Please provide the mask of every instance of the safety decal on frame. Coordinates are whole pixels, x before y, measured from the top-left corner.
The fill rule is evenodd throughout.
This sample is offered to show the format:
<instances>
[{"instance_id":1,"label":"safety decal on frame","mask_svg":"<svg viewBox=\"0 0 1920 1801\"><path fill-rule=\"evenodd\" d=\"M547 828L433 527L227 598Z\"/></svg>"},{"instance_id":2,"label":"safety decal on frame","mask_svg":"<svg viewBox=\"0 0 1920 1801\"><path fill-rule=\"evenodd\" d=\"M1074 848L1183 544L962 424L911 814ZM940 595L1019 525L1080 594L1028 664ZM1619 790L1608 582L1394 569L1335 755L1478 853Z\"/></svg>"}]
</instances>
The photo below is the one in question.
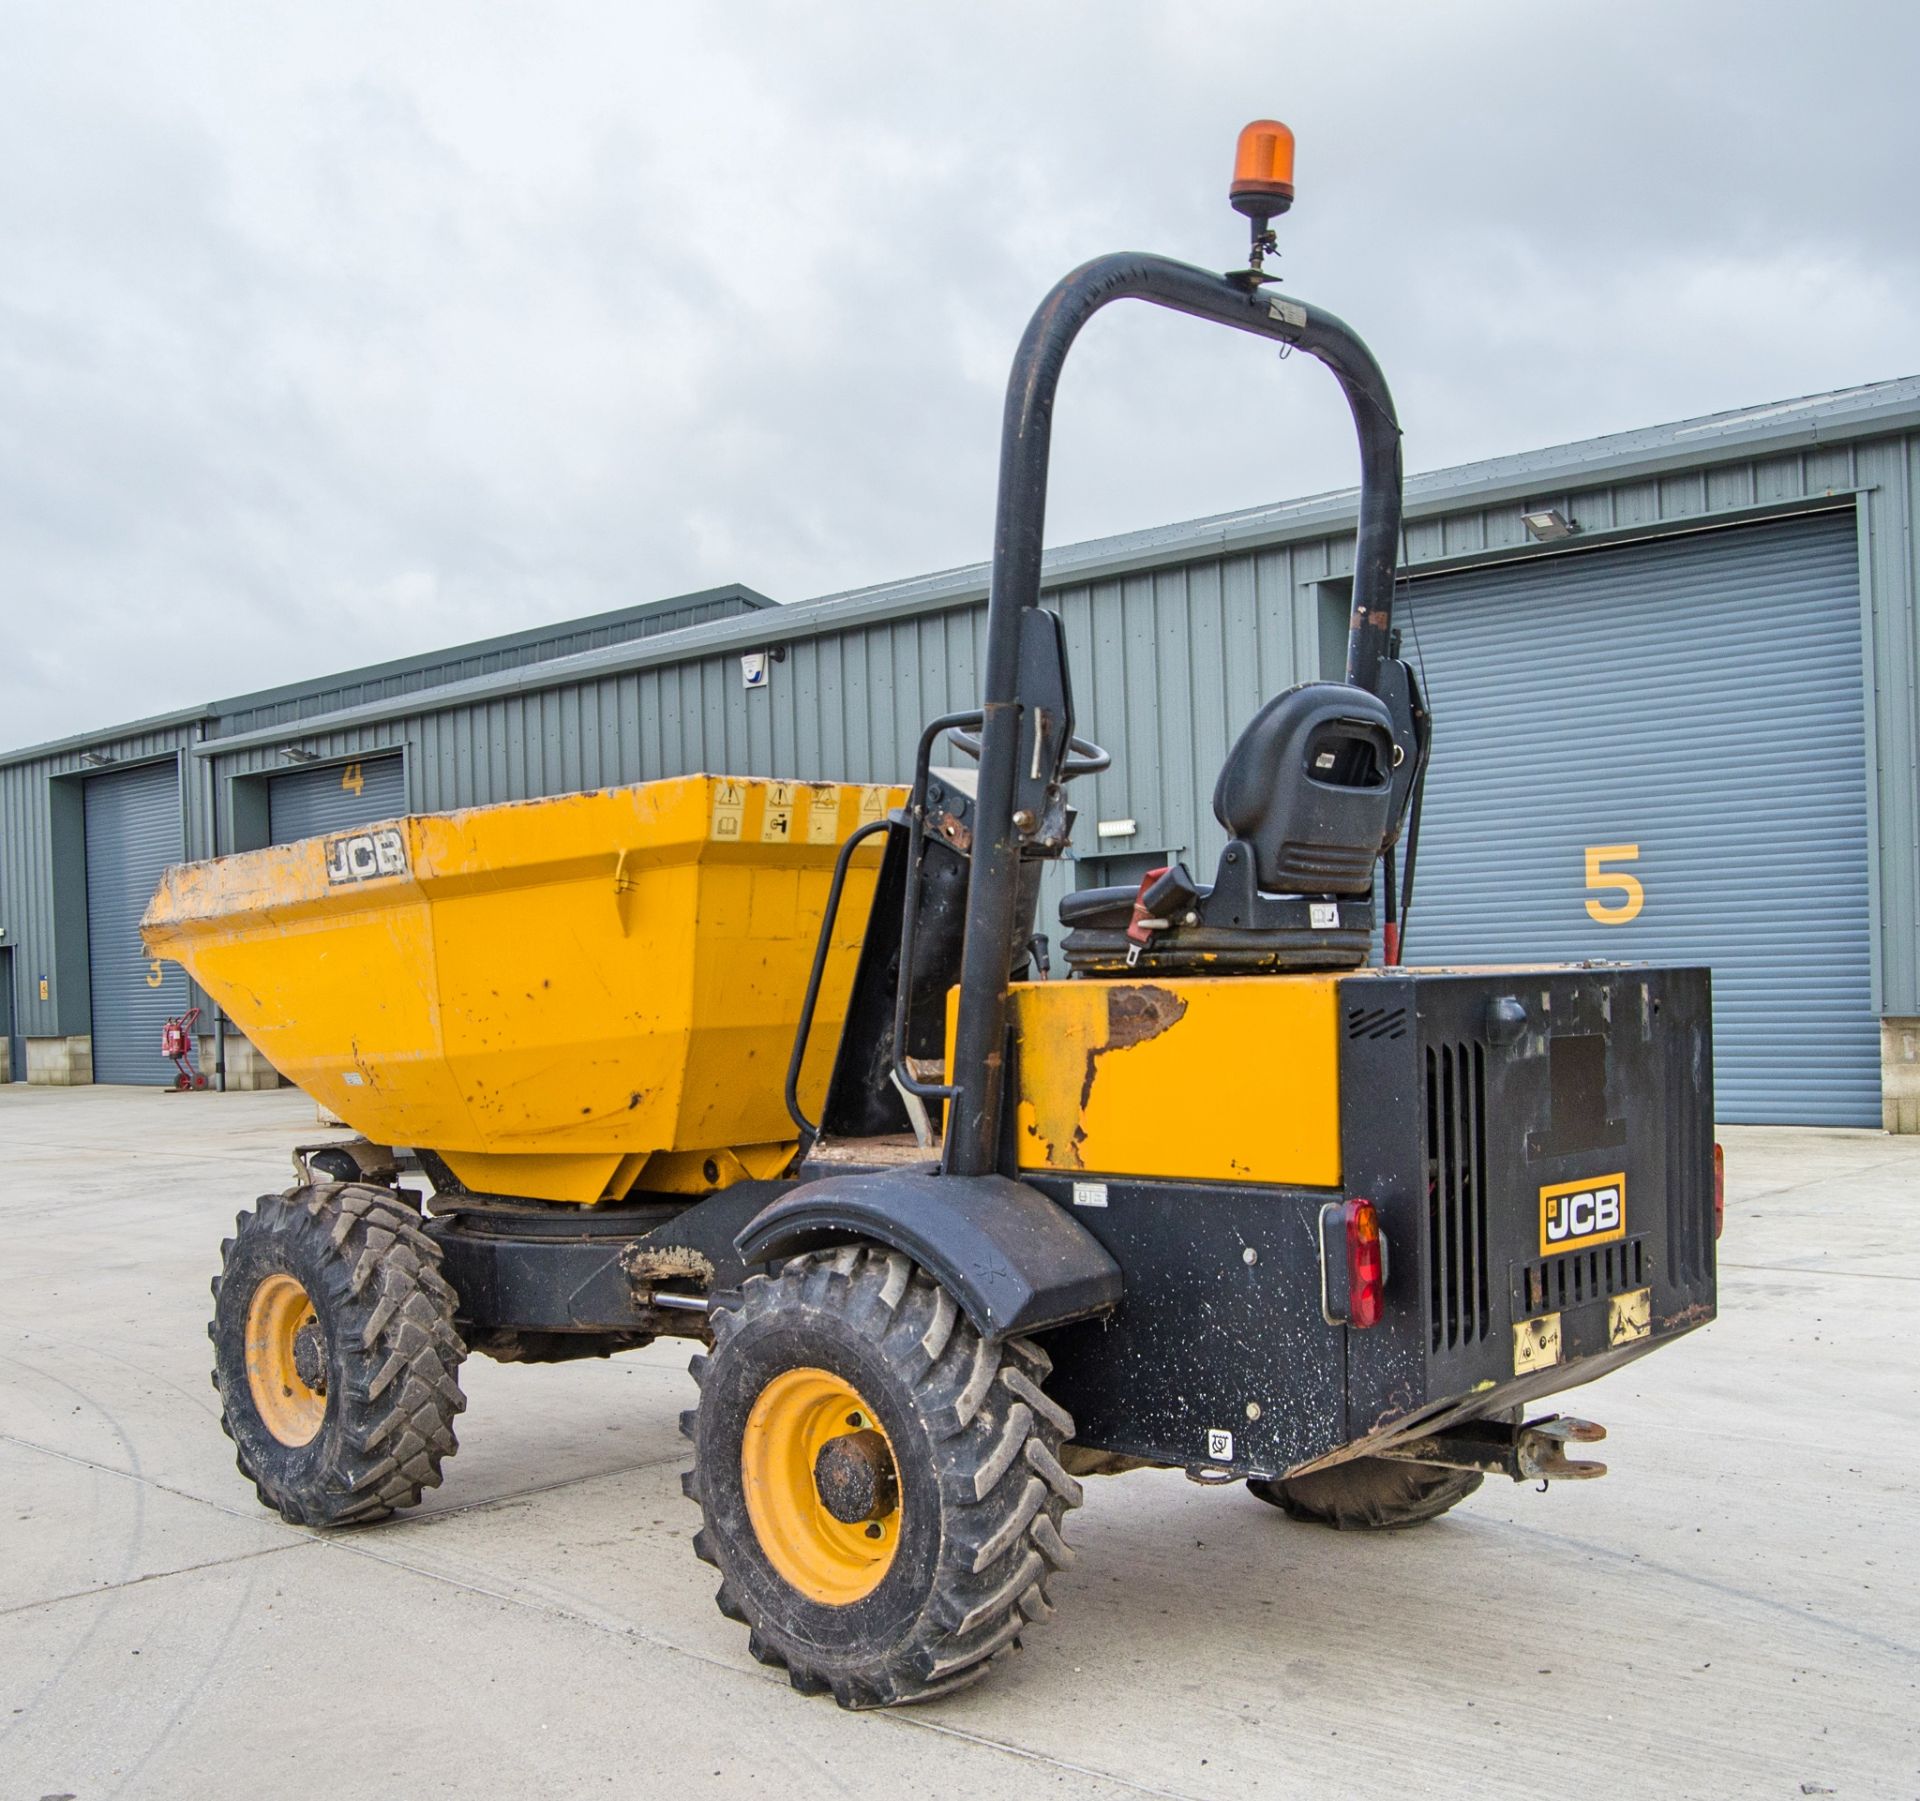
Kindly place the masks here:
<instances>
[{"instance_id":1,"label":"safety decal on frame","mask_svg":"<svg viewBox=\"0 0 1920 1801\"><path fill-rule=\"evenodd\" d=\"M723 780L715 784L710 836L716 840L739 842L743 836L744 808L744 790L741 783Z\"/></svg>"},{"instance_id":2,"label":"safety decal on frame","mask_svg":"<svg viewBox=\"0 0 1920 1801\"><path fill-rule=\"evenodd\" d=\"M766 785L766 796L761 839L762 843L787 843L791 838L797 799L796 784L772 782Z\"/></svg>"},{"instance_id":3,"label":"safety decal on frame","mask_svg":"<svg viewBox=\"0 0 1920 1801\"><path fill-rule=\"evenodd\" d=\"M888 810L888 790L883 786L867 786L862 789L860 808L860 823L864 825L884 817Z\"/></svg>"},{"instance_id":4,"label":"safety decal on frame","mask_svg":"<svg viewBox=\"0 0 1920 1801\"><path fill-rule=\"evenodd\" d=\"M807 841L811 844L826 845L835 843L838 837L839 803L840 799L838 787L829 786L812 789L808 813Z\"/></svg>"}]
</instances>

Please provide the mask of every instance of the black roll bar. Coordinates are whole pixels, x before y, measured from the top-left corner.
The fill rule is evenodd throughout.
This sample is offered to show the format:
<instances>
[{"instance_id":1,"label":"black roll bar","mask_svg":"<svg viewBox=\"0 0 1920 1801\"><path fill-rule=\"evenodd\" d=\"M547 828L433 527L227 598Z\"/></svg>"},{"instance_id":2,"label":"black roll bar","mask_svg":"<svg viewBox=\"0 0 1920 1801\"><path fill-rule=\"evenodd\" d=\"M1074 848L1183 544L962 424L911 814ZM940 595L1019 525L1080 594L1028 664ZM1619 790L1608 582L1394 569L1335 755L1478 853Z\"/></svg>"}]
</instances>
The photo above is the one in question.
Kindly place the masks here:
<instances>
[{"instance_id":1,"label":"black roll bar","mask_svg":"<svg viewBox=\"0 0 1920 1801\"><path fill-rule=\"evenodd\" d=\"M1052 415L1057 385L1068 351L1093 313L1117 299L1142 300L1302 349L1331 368L1347 398L1359 438L1361 479L1346 681L1373 691L1388 646L1402 502L1400 432L1384 377L1363 341L1337 317L1241 277L1225 276L1159 256L1125 252L1091 261L1064 278L1042 302L1027 326L1013 363L1004 408L990 592L983 733L951 1088L944 1166L950 1174L987 1175L998 1167L1006 1051L1008 989L1015 929L1021 837L1012 820L1021 707L1018 678L1021 611L1039 604Z\"/></svg>"}]
</instances>

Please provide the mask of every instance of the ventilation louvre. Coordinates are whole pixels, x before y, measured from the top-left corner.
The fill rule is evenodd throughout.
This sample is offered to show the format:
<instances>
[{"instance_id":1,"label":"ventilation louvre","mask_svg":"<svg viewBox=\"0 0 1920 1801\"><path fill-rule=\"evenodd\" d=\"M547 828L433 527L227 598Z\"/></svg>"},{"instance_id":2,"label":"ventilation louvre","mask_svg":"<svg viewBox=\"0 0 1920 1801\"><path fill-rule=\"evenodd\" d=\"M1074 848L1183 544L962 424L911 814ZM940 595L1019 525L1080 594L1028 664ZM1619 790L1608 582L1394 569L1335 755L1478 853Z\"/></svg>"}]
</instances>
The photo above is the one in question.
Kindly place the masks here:
<instances>
[{"instance_id":1,"label":"ventilation louvre","mask_svg":"<svg viewBox=\"0 0 1920 1801\"><path fill-rule=\"evenodd\" d=\"M1642 1236L1529 1264L1516 1272L1513 1302L1517 1318L1577 1306L1649 1285L1647 1239Z\"/></svg>"},{"instance_id":2,"label":"ventilation louvre","mask_svg":"<svg viewBox=\"0 0 1920 1801\"><path fill-rule=\"evenodd\" d=\"M1666 1083L1667 1211L1668 1245L1676 1281L1689 1286L1703 1278L1711 1268L1713 1175L1711 1132L1694 1100L1694 1087L1684 1074L1691 1047L1682 1039L1669 1054L1676 1066Z\"/></svg>"},{"instance_id":3,"label":"ventilation louvre","mask_svg":"<svg viewBox=\"0 0 1920 1801\"><path fill-rule=\"evenodd\" d=\"M1429 1178L1429 1256L1432 1347L1437 1351L1460 1348L1485 1338L1491 1325L1486 1186L1485 1051L1479 1043L1430 1044L1425 1051L1425 1108Z\"/></svg>"},{"instance_id":4,"label":"ventilation louvre","mask_svg":"<svg viewBox=\"0 0 1920 1801\"><path fill-rule=\"evenodd\" d=\"M1350 1040L1397 1040L1405 1037L1409 1029L1409 1009L1403 1005L1380 1007L1349 1007L1346 1011L1346 1033Z\"/></svg>"}]
</instances>

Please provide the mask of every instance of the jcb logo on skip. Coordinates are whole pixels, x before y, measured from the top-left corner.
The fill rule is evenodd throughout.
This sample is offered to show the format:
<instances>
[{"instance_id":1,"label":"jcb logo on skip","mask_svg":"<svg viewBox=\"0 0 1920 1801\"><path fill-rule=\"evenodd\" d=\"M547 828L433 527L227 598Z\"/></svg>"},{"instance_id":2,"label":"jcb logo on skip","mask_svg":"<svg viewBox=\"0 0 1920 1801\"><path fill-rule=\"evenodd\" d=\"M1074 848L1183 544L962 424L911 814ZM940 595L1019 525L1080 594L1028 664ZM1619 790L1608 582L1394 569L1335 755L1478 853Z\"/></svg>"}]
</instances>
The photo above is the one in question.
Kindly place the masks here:
<instances>
[{"instance_id":1,"label":"jcb logo on skip","mask_svg":"<svg viewBox=\"0 0 1920 1801\"><path fill-rule=\"evenodd\" d=\"M325 847L326 876L330 885L407 874L408 868L405 840L399 829L387 828L329 840Z\"/></svg>"}]
</instances>

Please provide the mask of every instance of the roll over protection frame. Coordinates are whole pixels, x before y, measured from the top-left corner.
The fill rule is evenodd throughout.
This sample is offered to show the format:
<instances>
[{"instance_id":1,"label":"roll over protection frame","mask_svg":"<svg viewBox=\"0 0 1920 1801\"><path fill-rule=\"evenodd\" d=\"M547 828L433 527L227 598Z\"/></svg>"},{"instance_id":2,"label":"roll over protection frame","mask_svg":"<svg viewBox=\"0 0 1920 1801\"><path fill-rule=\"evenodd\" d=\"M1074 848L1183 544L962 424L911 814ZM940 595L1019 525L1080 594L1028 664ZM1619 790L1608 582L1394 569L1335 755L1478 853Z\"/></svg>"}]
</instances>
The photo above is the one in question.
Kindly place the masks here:
<instances>
[{"instance_id":1,"label":"roll over protection frame","mask_svg":"<svg viewBox=\"0 0 1920 1801\"><path fill-rule=\"evenodd\" d=\"M977 1176L996 1171L1000 1157L1009 977L1013 951L1021 838L1012 819L1021 705L1018 677L1021 616L1039 603L1052 413L1066 355L1088 319L1114 300L1137 299L1277 341L1315 356L1333 372L1348 400L1359 440L1361 475L1346 682L1373 692L1388 645L1402 506L1400 433L1385 379L1366 344L1336 316L1263 287L1251 273L1225 276L1155 255L1123 253L1092 260L1067 276L1043 300L1027 326L1012 365L1004 409L989 598L983 737L953 1061L944 1166L949 1174Z\"/></svg>"}]
</instances>

